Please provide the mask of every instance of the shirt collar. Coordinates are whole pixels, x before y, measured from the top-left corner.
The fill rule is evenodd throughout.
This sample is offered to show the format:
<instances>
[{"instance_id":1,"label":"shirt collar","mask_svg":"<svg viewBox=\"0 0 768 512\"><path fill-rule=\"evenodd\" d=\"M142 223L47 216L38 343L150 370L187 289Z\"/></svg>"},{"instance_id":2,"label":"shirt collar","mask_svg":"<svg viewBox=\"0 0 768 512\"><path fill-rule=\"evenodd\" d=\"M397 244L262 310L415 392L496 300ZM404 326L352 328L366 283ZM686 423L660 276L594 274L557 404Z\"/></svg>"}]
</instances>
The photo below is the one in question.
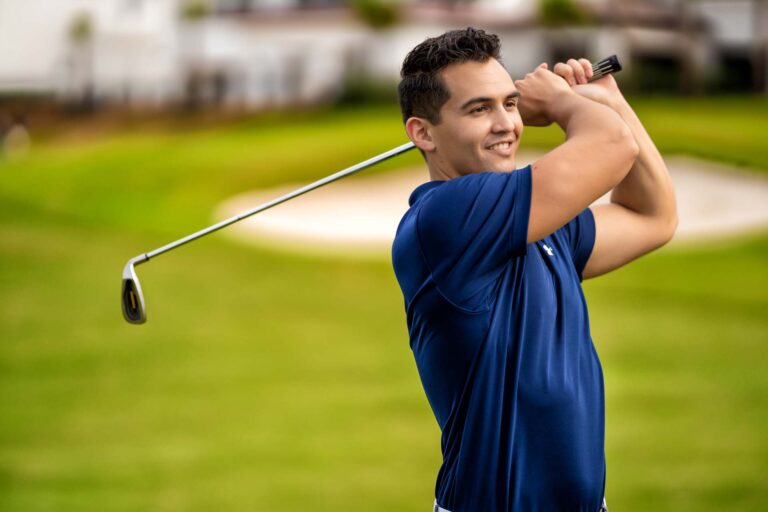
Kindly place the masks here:
<instances>
[{"instance_id":1,"label":"shirt collar","mask_svg":"<svg viewBox=\"0 0 768 512\"><path fill-rule=\"evenodd\" d=\"M414 190L410 196L409 201L409 206L413 206L413 204L422 198L427 192L444 183L446 181L435 180L424 183L420 185Z\"/></svg>"}]
</instances>

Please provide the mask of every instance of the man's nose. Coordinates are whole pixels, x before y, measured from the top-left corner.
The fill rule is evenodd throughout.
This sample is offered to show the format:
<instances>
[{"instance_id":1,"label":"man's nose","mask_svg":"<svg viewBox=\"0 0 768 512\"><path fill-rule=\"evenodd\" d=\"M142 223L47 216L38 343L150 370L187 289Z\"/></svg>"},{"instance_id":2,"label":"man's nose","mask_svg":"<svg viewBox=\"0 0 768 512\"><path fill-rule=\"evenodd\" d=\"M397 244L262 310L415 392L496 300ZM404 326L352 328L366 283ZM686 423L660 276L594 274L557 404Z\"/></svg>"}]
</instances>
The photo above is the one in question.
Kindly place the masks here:
<instances>
[{"instance_id":1,"label":"man's nose","mask_svg":"<svg viewBox=\"0 0 768 512\"><path fill-rule=\"evenodd\" d=\"M512 116L506 109L500 108L495 111L494 116L492 130L494 132L510 132L514 130L514 124Z\"/></svg>"}]
</instances>

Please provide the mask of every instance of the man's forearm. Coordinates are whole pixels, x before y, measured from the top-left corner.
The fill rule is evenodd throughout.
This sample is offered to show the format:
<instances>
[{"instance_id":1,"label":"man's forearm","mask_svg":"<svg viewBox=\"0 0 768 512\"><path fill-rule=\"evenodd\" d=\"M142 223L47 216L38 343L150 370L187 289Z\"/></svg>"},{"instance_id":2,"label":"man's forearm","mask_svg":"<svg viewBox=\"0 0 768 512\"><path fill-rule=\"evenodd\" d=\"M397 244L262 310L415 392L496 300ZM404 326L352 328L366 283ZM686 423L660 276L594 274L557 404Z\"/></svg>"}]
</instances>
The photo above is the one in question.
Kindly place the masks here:
<instances>
[{"instance_id":1,"label":"man's forearm","mask_svg":"<svg viewBox=\"0 0 768 512\"><path fill-rule=\"evenodd\" d=\"M630 129L639 147L639 153L634 164L627 175L614 189L611 196L611 202L619 204L637 213L651 218L659 222L660 229L669 230L669 237L671 237L677 225L677 213L676 200L673 185L666 166L661 155L637 116L628 103L623 98L611 106L622 118Z\"/></svg>"},{"instance_id":2,"label":"man's forearm","mask_svg":"<svg viewBox=\"0 0 768 512\"><path fill-rule=\"evenodd\" d=\"M548 115L552 121L558 124L565 133L566 138L582 135L592 136L596 138L621 139L626 135L626 122L622 121L621 114L617 116L615 112L619 112L614 108L608 108L604 105L587 99L576 94L562 95L552 102L554 106L550 108Z\"/></svg>"}]
</instances>

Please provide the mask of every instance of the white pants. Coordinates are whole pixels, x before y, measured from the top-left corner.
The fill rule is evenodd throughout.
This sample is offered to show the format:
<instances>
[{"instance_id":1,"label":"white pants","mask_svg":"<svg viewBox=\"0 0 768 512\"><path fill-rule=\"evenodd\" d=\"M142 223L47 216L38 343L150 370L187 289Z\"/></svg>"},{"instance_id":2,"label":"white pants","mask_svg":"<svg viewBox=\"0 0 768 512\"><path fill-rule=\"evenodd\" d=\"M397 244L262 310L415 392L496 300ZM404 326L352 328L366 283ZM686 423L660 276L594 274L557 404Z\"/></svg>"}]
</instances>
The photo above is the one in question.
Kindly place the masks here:
<instances>
[{"instance_id":1,"label":"white pants","mask_svg":"<svg viewBox=\"0 0 768 512\"><path fill-rule=\"evenodd\" d=\"M433 504L433 508L432 512L451 512L443 508L438 505L436 499ZM605 498L603 500L602 506L599 512L608 512L608 510Z\"/></svg>"},{"instance_id":2,"label":"white pants","mask_svg":"<svg viewBox=\"0 0 768 512\"><path fill-rule=\"evenodd\" d=\"M451 512L446 509L441 508L437 503L437 502L435 499L433 506L433 511L431 512Z\"/></svg>"}]
</instances>

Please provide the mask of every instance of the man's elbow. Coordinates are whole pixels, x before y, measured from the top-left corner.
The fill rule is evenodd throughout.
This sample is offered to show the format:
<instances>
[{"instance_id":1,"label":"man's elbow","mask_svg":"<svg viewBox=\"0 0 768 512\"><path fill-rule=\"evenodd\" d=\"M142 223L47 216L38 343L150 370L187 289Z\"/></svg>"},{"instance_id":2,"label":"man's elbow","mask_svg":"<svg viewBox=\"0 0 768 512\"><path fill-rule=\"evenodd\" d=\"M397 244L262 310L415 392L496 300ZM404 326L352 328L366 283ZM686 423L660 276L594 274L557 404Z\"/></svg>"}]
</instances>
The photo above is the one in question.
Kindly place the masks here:
<instances>
[{"instance_id":1,"label":"man's elbow","mask_svg":"<svg viewBox=\"0 0 768 512\"><path fill-rule=\"evenodd\" d=\"M679 223L679 219L676 211L673 211L669 218L665 221L664 232L665 238L663 243L665 244L671 241L675 234L677 230Z\"/></svg>"},{"instance_id":2,"label":"man's elbow","mask_svg":"<svg viewBox=\"0 0 768 512\"><path fill-rule=\"evenodd\" d=\"M617 170L616 184L620 183L629 172L634 164L640 153L640 148L629 127L622 123L621 127L613 133L608 145L613 152L616 159L616 165L612 167Z\"/></svg>"},{"instance_id":3,"label":"man's elbow","mask_svg":"<svg viewBox=\"0 0 768 512\"><path fill-rule=\"evenodd\" d=\"M620 132L619 138L623 156L627 169L627 173L631 169L640 153L640 148L630 129L625 125L623 129Z\"/></svg>"},{"instance_id":4,"label":"man's elbow","mask_svg":"<svg viewBox=\"0 0 768 512\"><path fill-rule=\"evenodd\" d=\"M679 223L679 219L675 210L671 212L658 221L655 231L657 236L656 248L662 247L672 240L676 232Z\"/></svg>"}]
</instances>

